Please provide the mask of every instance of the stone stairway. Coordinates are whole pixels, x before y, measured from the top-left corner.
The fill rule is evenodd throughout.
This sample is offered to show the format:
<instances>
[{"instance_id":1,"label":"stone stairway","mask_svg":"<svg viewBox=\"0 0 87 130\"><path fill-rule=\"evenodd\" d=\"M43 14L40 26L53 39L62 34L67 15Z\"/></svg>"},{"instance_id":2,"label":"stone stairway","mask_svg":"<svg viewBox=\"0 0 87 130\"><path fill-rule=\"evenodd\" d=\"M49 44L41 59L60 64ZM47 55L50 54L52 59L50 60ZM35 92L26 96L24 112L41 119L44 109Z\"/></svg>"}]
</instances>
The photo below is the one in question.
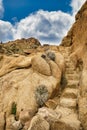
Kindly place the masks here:
<instances>
[{"instance_id":1,"label":"stone stairway","mask_svg":"<svg viewBox=\"0 0 87 130\"><path fill-rule=\"evenodd\" d=\"M57 107L55 110L57 112L61 113L61 117L57 123L56 121L54 126L56 126L55 129L56 130L81 130L82 128L81 129L81 124L78 118L78 101L79 85L79 72L76 71L74 67L73 63L70 58L69 56L70 54L70 50L71 52L70 48L66 47L67 48L62 47L61 49L60 47L60 50L63 55L65 59L66 66L65 75L64 75L67 81L67 84L64 89L60 97L58 106Z\"/></svg>"}]
</instances>

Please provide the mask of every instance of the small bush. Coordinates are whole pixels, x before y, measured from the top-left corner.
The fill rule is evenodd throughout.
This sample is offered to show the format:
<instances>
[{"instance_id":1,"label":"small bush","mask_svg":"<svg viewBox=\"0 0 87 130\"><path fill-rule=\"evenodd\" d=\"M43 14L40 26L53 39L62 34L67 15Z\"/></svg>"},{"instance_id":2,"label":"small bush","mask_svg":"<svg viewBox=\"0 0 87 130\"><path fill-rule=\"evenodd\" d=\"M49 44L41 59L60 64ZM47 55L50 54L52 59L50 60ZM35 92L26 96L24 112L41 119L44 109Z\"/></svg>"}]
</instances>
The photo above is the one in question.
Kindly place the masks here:
<instances>
[{"instance_id":1,"label":"small bush","mask_svg":"<svg viewBox=\"0 0 87 130\"><path fill-rule=\"evenodd\" d=\"M41 107L41 105L42 107L47 100L48 98L48 91L45 85L39 85L35 92L35 96L37 104Z\"/></svg>"},{"instance_id":2,"label":"small bush","mask_svg":"<svg viewBox=\"0 0 87 130\"><path fill-rule=\"evenodd\" d=\"M47 55L47 57L53 61L55 61L55 54L52 52L48 52Z\"/></svg>"},{"instance_id":3,"label":"small bush","mask_svg":"<svg viewBox=\"0 0 87 130\"><path fill-rule=\"evenodd\" d=\"M15 102L12 103L11 114L17 115L16 114L17 106Z\"/></svg>"}]
</instances>

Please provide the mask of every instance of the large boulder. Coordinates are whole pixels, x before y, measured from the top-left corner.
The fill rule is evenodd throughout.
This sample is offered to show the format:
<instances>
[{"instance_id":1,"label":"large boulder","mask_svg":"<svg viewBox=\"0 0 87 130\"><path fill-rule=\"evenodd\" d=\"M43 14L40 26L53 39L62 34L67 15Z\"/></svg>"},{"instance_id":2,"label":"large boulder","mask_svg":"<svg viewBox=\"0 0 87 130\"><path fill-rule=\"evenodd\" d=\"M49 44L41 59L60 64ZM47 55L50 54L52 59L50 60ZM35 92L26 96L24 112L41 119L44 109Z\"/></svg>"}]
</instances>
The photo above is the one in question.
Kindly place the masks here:
<instances>
[{"instance_id":1,"label":"large boulder","mask_svg":"<svg viewBox=\"0 0 87 130\"><path fill-rule=\"evenodd\" d=\"M15 58L13 54L13 56L8 56L10 57L6 56L0 55L0 63L1 61L0 66L0 77L16 69L20 69L30 67L31 65L31 57L27 57L19 55L16 57Z\"/></svg>"},{"instance_id":2,"label":"large boulder","mask_svg":"<svg viewBox=\"0 0 87 130\"><path fill-rule=\"evenodd\" d=\"M45 61L47 60L45 60L40 56L34 56L36 57L32 58L31 62L32 64L32 68L36 71L42 74L47 76L51 76L51 70L49 64Z\"/></svg>"},{"instance_id":3,"label":"large boulder","mask_svg":"<svg viewBox=\"0 0 87 130\"><path fill-rule=\"evenodd\" d=\"M49 108L43 107L39 109L37 114L39 115L49 122L50 125L52 122L53 122L57 121L61 116L62 115L54 110L53 110Z\"/></svg>"},{"instance_id":4,"label":"large boulder","mask_svg":"<svg viewBox=\"0 0 87 130\"><path fill-rule=\"evenodd\" d=\"M63 55L60 53L59 52L55 53L56 56L55 61L57 65L58 65L62 72L66 71L65 70L65 61Z\"/></svg>"},{"instance_id":5,"label":"large boulder","mask_svg":"<svg viewBox=\"0 0 87 130\"><path fill-rule=\"evenodd\" d=\"M31 121L30 126L28 129L29 130L49 130L50 128L49 123L43 118L39 115L37 115L33 117Z\"/></svg>"},{"instance_id":6,"label":"large boulder","mask_svg":"<svg viewBox=\"0 0 87 130\"><path fill-rule=\"evenodd\" d=\"M51 60L50 59L49 64L51 69L52 75L53 76L59 80L60 82L61 78L61 72L62 74L61 70L56 63Z\"/></svg>"},{"instance_id":7,"label":"large boulder","mask_svg":"<svg viewBox=\"0 0 87 130\"><path fill-rule=\"evenodd\" d=\"M12 129L9 127L12 126L12 122L14 121L14 127L17 127L21 123L19 122L15 122L14 116L18 121L20 121L26 127L28 127L31 119L32 119L32 116L34 116L38 109L38 107L42 107L48 100L48 99L52 98L55 93L58 93L58 90L60 86L61 74L62 73L61 70L57 64L56 65L55 59L56 55L55 52L50 54L53 54L51 55L47 55L45 52L46 58L45 60L43 56L41 55L44 53L39 53L35 55L30 55L26 57L27 56L19 55L20 54L9 56L5 56L5 55L0 57L1 62L0 63L0 107L0 114L2 111L6 113L7 129L8 130ZM11 116L14 115L13 117ZM54 59L53 57L54 55Z\"/></svg>"}]
</instances>

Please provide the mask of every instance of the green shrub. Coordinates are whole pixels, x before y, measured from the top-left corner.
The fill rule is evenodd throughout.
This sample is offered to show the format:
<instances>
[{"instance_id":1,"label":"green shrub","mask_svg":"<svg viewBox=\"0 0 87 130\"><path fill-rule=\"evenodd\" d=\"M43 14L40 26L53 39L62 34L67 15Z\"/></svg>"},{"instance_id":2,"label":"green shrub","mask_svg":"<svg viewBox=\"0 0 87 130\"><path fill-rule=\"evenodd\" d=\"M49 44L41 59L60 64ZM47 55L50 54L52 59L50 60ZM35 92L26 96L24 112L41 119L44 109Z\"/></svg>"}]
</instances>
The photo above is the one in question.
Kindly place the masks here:
<instances>
[{"instance_id":1,"label":"green shrub","mask_svg":"<svg viewBox=\"0 0 87 130\"><path fill-rule=\"evenodd\" d=\"M14 101L12 104L11 113L12 114L16 115L17 105Z\"/></svg>"},{"instance_id":2,"label":"green shrub","mask_svg":"<svg viewBox=\"0 0 87 130\"><path fill-rule=\"evenodd\" d=\"M42 107L47 100L48 98L48 91L45 85L39 85L35 92L35 96L37 104L41 107L41 105Z\"/></svg>"},{"instance_id":3,"label":"green shrub","mask_svg":"<svg viewBox=\"0 0 87 130\"><path fill-rule=\"evenodd\" d=\"M55 61L55 53L54 53L50 51L51 52L47 52L47 57L53 61Z\"/></svg>"}]
</instances>

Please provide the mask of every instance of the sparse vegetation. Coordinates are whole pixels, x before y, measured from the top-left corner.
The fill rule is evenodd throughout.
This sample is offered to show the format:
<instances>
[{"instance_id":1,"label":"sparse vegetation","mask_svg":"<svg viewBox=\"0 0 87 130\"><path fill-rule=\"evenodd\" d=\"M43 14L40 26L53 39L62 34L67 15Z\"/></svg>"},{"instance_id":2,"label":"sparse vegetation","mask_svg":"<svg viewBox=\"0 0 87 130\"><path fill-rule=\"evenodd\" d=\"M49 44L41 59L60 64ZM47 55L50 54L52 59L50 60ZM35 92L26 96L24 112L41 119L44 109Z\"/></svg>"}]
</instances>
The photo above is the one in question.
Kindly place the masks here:
<instances>
[{"instance_id":1,"label":"sparse vegetation","mask_svg":"<svg viewBox=\"0 0 87 130\"><path fill-rule=\"evenodd\" d=\"M38 45L36 44L34 44L30 46L30 49L34 49L38 48Z\"/></svg>"},{"instance_id":2,"label":"sparse vegetation","mask_svg":"<svg viewBox=\"0 0 87 130\"><path fill-rule=\"evenodd\" d=\"M53 61L55 61L55 54L54 53L50 51L51 52L47 52L47 57Z\"/></svg>"},{"instance_id":3,"label":"sparse vegetation","mask_svg":"<svg viewBox=\"0 0 87 130\"><path fill-rule=\"evenodd\" d=\"M14 101L12 104L11 113L12 114L16 115L17 105Z\"/></svg>"},{"instance_id":4,"label":"sparse vegetation","mask_svg":"<svg viewBox=\"0 0 87 130\"><path fill-rule=\"evenodd\" d=\"M48 97L48 91L45 85L39 85L35 92L35 97L37 102L40 107L43 106L46 101L47 101Z\"/></svg>"}]
</instances>

